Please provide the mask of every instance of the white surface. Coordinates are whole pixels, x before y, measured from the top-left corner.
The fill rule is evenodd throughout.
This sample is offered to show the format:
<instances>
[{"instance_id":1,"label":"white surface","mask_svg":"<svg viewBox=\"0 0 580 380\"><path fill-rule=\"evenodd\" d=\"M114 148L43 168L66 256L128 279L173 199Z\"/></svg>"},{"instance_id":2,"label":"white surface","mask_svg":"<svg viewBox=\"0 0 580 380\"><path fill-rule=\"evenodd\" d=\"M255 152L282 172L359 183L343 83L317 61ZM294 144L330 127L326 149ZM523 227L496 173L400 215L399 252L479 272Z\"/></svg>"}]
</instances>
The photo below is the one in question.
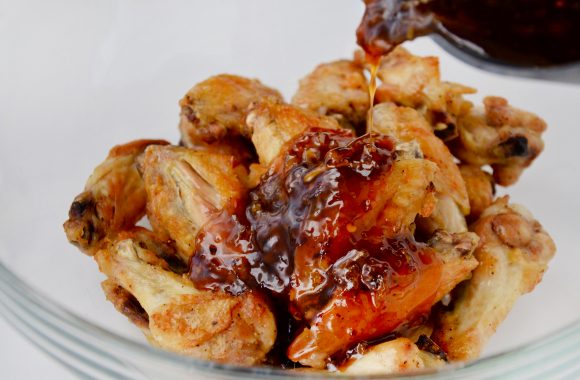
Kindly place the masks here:
<instances>
[{"instance_id":1,"label":"white surface","mask_svg":"<svg viewBox=\"0 0 580 380\"><path fill-rule=\"evenodd\" d=\"M258 78L291 96L300 78L320 62L349 56L355 47L354 30L362 11L362 2L347 0L303 1L174 1L170 2L138 1L76 1L59 0L0 3L0 170L0 246L7 253L0 259L46 296L92 322L142 342L140 334L106 303L99 287L101 277L92 261L67 244L61 226L72 198L81 190L86 178L112 145L143 137L158 137L177 142L177 100L195 83L217 73L229 72ZM477 99L490 94L506 96L514 105L534 111L546 119L550 127L545 136L546 151L513 189L509 189L514 201L527 205L553 236L560 248L544 281L534 293L523 298L492 341L488 353L520 345L580 317L580 276L576 275L580 260L577 249L580 178L576 155L580 133L577 114L580 107L580 88L556 84L506 78L478 71L453 60L425 38L412 45L414 53L440 55L443 78L479 88ZM26 347L13 338L0 339L1 358L26 360L28 371L45 361L37 354L31 362L23 351L11 350L12 346Z\"/></svg>"}]
</instances>

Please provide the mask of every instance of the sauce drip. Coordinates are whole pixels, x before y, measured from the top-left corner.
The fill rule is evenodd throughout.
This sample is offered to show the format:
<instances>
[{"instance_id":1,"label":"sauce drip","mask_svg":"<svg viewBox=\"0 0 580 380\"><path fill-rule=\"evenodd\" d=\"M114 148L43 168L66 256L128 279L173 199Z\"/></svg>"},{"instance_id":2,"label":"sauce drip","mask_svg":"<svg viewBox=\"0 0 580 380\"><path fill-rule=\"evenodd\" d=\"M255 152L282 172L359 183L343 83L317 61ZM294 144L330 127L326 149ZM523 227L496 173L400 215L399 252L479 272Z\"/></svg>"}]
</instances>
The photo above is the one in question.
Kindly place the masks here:
<instances>
[{"instance_id":1,"label":"sauce drip","mask_svg":"<svg viewBox=\"0 0 580 380\"><path fill-rule=\"evenodd\" d=\"M580 0L477 0L365 0L366 8L362 21L357 30L357 41L369 55L378 56L386 54L403 42L419 36L436 33L453 40L457 38L468 41L480 49L487 58L516 65L527 66L550 66L580 61Z\"/></svg>"},{"instance_id":2,"label":"sauce drip","mask_svg":"<svg viewBox=\"0 0 580 380\"><path fill-rule=\"evenodd\" d=\"M389 333L401 323L427 311L438 285L440 263L430 248L416 241L409 230L394 236L382 227L382 212L388 201L384 196L389 173L396 158L395 142L388 136L367 134L356 139L351 131L314 129L298 137L274 163L245 201L237 204L234 211L223 211L204 226L197 235L196 250L190 262L190 276L197 288L222 290L236 295L254 288L269 295L276 308L279 335L278 350L281 357L297 332L330 314L319 315L326 306L338 305L339 319L335 329L329 330L337 347L345 351L359 339L376 338ZM401 294L410 294L404 300L413 300L412 307L397 307ZM342 310L341 301L352 306ZM411 296L419 291L421 297ZM353 328L358 334L349 333Z\"/></svg>"},{"instance_id":3,"label":"sauce drip","mask_svg":"<svg viewBox=\"0 0 580 380\"><path fill-rule=\"evenodd\" d=\"M373 130L374 125L373 114L374 101L376 90L376 78L380 60L380 56L375 56L367 54L366 59L370 66L369 96L369 110L367 118L367 134L371 134Z\"/></svg>"}]
</instances>

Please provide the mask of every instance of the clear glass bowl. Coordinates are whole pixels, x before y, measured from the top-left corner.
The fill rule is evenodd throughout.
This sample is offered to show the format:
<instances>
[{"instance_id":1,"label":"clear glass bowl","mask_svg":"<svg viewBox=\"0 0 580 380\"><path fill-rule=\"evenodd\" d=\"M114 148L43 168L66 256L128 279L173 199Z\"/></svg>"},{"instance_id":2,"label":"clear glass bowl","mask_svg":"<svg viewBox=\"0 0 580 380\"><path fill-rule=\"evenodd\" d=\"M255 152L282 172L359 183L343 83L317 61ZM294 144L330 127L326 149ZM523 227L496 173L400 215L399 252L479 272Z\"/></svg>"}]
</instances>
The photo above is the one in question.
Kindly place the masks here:
<instances>
[{"instance_id":1,"label":"clear glass bowl","mask_svg":"<svg viewBox=\"0 0 580 380\"><path fill-rule=\"evenodd\" d=\"M138 138L165 138L177 143L177 102L190 86L216 73L229 72L257 78L281 90L289 98L303 75L322 62L350 56L355 48L354 31L363 10L362 3L344 0L275 2L263 1L147 1L57 1L15 2L3 4L0 44L2 59L0 66L0 190L0 314L38 347L82 377L104 379L278 378L303 376L307 374L232 367L180 357L148 346L141 334L107 303L98 284L103 279L94 262L67 243L62 227L71 201L111 146ZM421 375L430 378L580 378L580 276L576 273L580 263L577 247L580 178L576 154L580 131L576 126L580 99L580 87L508 78L479 71L452 58L426 38L408 46L416 54L440 56L443 78L479 88L475 101L488 94L503 95L516 105L544 116L550 127L545 136L546 151L510 190L513 201L526 205L554 237L559 250L542 282L534 292L521 298L489 344L482 360L450 367L441 372Z\"/></svg>"}]
</instances>

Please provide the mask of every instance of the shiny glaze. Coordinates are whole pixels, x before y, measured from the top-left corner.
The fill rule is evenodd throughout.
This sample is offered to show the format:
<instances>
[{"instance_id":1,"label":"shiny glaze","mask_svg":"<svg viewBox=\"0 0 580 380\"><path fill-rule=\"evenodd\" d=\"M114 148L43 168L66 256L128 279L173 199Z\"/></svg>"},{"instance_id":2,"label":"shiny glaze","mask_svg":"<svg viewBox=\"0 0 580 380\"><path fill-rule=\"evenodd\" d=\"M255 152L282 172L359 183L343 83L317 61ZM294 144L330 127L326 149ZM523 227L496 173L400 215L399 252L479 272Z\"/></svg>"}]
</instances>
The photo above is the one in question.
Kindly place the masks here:
<instances>
[{"instance_id":1,"label":"shiny glaze","mask_svg":"<svg viewBox=\"0 0 580 380\"><path fill-rule=\"evenodd\" d=\"M332 314L331 330L335 323L337 337L357 329L370 331L360 339L376 338L389 333L407 319L407 313L413 317L428 310L439 281L439 261L429 248L415 241L409 230L388 238L381 226L381 210L373 207L381 194L396 156L394 140L384 135L365 135L356 139L348 130L335 131L314 129L298 137L272 165L256 189L250 192L246 201L237 205L234 212L224 211L206 225L198 234L196 252L190 263L190 275L196 286L239 294L249 289L261 289L270 295L283 321L288 314L292 317L289 326L282 326L287 344L294 332L302 326L314 325L316 321ZM402 307L399 311L392 308L411 300L408 307ZM339 305L330 312L323 312L324 307ZM341 337L348 348L352 340ZM417 290L422 293L419 301L415 301ZM351 318L353 309L360 322Z\"/></svg>"},{"instance_id":2,"label":"shiny glaze","mask_svg":"<svg viewBox=\"0 0 580 380\"><path fill-rule=\"evenodd\" d=\"M358 43L368 54L376 56L384 55L403 42L425 34L438 33L453 39L458 37L477 46L490 58L507 63L524 66L547 66L580 61L580 0L476 0L365 0L366 10L357 32Z\"/></svg>"}]
</instances>

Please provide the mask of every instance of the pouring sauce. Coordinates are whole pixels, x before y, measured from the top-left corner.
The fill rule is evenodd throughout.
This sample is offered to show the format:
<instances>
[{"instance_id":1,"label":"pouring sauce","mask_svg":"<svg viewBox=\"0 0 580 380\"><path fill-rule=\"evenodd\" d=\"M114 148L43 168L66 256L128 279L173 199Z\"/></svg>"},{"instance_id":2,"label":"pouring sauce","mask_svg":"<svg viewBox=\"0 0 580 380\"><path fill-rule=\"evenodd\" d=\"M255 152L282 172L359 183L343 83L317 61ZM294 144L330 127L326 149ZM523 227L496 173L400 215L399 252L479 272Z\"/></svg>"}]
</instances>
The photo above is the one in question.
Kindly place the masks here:
<instances>
[{"instance_id":1,"label":"pouring sauce","mask_svg":"<svg viewBox=\"0 0 580 380\"><path fill-rule=\"evenodd\" d=\"M468 41L482 51L485 57L510 64L524 66L552 66L580 61L580 1L576 0L444 0L365 0L366 8L363 18L357 30L357 42L370 56L380 56L386 54L403 42L428 34L437 33L449 39L459 39Z\"/></svg>"}]
</instances>

